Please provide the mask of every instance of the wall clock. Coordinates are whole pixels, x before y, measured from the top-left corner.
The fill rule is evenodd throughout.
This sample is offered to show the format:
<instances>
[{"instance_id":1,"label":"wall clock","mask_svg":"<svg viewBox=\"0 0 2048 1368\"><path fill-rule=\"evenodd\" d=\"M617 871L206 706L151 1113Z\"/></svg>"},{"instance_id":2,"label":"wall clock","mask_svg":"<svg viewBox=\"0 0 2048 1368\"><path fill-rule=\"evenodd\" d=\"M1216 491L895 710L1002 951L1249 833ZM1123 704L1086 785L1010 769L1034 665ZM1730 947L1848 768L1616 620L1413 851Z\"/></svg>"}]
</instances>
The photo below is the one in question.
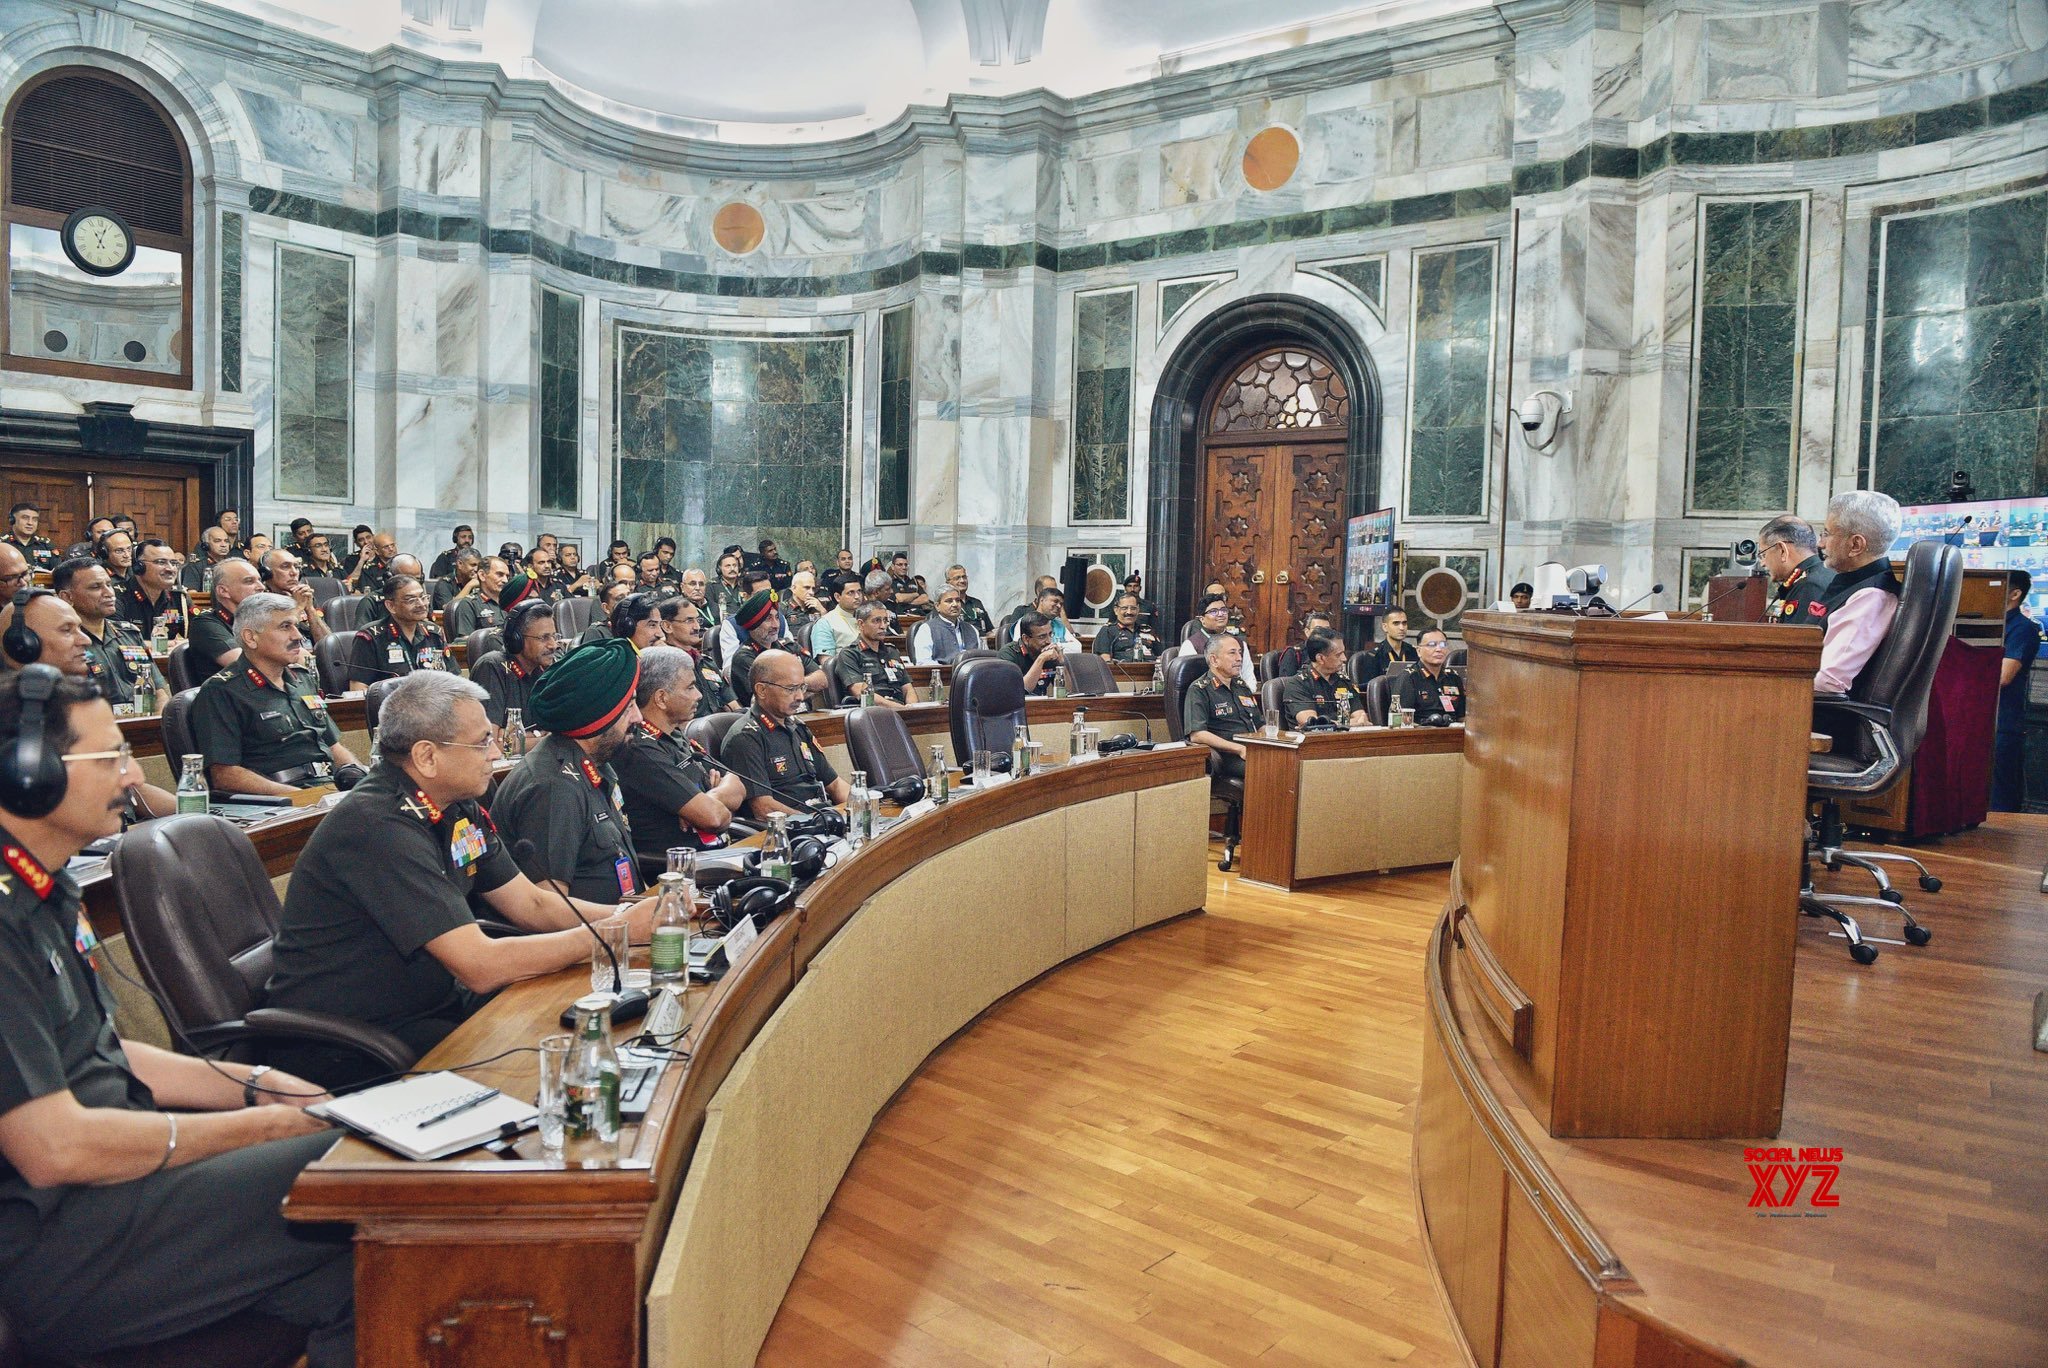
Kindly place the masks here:
<instances>
[{"instance_id":1,"label":"wall clock","mask_svg":"<svg viewBox=\"0 0 2048 1368\"><path fill-rule=\"evenodd\" d=\"M94 276L109 277L121 273L132 263L136 248L133 234L123 219L113 210L89 206L73 212L66 220L61 231L61 244L68 258L81 270Z\"/></svg>"}]
</instances>

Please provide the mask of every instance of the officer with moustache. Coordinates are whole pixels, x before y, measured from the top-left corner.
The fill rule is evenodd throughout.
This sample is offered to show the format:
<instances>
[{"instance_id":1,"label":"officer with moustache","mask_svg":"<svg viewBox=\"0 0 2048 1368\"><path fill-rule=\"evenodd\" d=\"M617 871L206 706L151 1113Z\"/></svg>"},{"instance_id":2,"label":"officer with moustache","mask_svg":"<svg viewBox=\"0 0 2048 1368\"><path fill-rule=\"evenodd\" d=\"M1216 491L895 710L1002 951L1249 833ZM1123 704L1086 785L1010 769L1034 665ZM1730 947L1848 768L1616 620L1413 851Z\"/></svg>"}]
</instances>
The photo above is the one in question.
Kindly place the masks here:
<instances>
[{"instance_id":1,"label":"officer with moustache","mask_svg":"<svg viewBox=\"0 0 2048 1368\"><path fill-rule=\"evenodd\" d=\"M504 649L485 653L471 668L469 677L486 691L485 713L495 727L504 728L509 710L519 709L525 717L531 692L557 653L559 641L554 610L549 604L531 600L519 605L507 619L503 629Z\"/></svg>"},{"instance_id":2,"label":"officer with moustache","mask_svg":"<svg viewBox=\"0 0 2048 1368\"><path fill-rule=\"evenodd\" d=\"M1820 556L1818 534L1807 521L1787 514L1769 521L1758 534L1758 560L1771 579L1773 598L1767 608L1767 622L1825 627L1827 593L1836 576Z\"/></svg>"},{"instance_id":3,"label":"officer with moustache","mask_svg":"<svg viewBox=\"0 0 2048 1368\"><path fill-rule=\"evenodd\" d=\"M798 801L844 804L851 790L847 780L837 774L805 725L793 715L793 708L808 695L801 662L793 653L770 649L756 658L751 673L754 703L742 720L729 731L721 749L721 758L747 787L747 810L758 819L780 812L799 813Z\"/></svg>"},{"instance_id":4,"label":"officer with moustache","mask_svg":"<svg viewBox=\"0 0 2048 1368\"><path fill-rule=\"evenodd\" d=\"M1310 634L1300 651L1306 663L1298 673L1287 680L1281 691L1282 713L1297 729L1318 722L1335 727L1364 724L1366 717L1362 703L1344 673L1345 653L1342 641L1325 630Z\"/></svg>"},{"instance_id":5,"label":"officer with moustache","mask_svg":"<svg viewBox=\"0 0 2048 1368\"><path fill-rule=\"evenodd\" d=\"M663 602L660 608L665 645L685 651L692 661L698 696L695 711L701 713L740 711L741 706L728 680L704 655L702 649L705 633L702 617L696 605L677 596Z\"/></svg>"},{"instance_id":6,"label":"officer with moustache","mask_svg":"<svg viewBox=\"0 0 2048 1368\"><path fill-rule=\"evenodd\" d=\"M613 758L636 851L643 860L658 861L673 846L709 849L724 846L733 815L747 797L744 782L720 767L703 747L683 736L683 729L696 714L698 703L694 661L685 650L668 646L652 646L640 653L640 682L635 696L641 719Z\"/></svg>"},{"instance_id":7,"label":"officer with moustache","mask_svg":"<svg viewBox=\"0 0 2048 1368\"><path fill-rule=\"evenodd\" d=\"M1465 715L1464 687L1460 675L1446 666L1449 651L1446 633L1433 627L1422 634L1418 666L1403 678L1400 689L1400 700L1403 708L1413 715L1419 725L1440 726L1463 720Z\"/></svg>"},{"instance_id":8,"label":"officer with moustache","mask_svg":"<svg viewBox=\"0 0 2048 1368\"><path fill-rule=\"evenodd\" d=\"M446 669L448 659L445 639L430 621L430 598L420 580L401 574L388 580L384 594L385 622L358 630L350 650L349 681L360 688L381 679L407 675L418 669Z\"/></svg>"}]
</instances>

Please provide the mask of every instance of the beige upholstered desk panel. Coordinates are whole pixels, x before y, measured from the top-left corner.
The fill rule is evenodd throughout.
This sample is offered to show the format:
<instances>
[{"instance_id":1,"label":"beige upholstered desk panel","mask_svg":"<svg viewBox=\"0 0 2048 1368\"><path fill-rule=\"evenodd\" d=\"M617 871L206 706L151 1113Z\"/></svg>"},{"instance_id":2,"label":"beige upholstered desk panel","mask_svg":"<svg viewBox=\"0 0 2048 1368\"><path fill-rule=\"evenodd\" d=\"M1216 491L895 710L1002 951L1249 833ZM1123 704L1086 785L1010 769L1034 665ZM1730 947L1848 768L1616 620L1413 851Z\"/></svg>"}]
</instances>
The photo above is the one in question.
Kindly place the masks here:
<instances>
[{"instance_id":1,"label":"beige upholstered desk panel","mask_svg":"<svg viewBox=\"0 0 2048 1368\"><path fill-rule=\"evenodd\" d=\"M1296 838L1296 877L1300 879L1451 862L1459 850L1462 754L1454 753L1374 756L1308 761L1301 768Z\"/></svg>"},{"instance_id":2,"label":"beige upholstered desk panel","mask_svg":"<svg viewBox=\"0 0 2048 1368\"><path fill-rule=\"evenodd\" d=\"M817 1223L875 1117L933 1051L998 999L1060 963L1140 925L1135 857L1141 850L1150 871L1188 864L1194 877L1161 878L1146 892L1147 922L1201 906L1206 890L1206 781L1102 797L1014 822L926 859L876 891L818 953L711 1102L648 1295L648 1362L656 1368L735 1368L752 1363ZM1171 912L1156 909L1192 890Z\"/></svg>"},{"instance_id":3,"label":"beige upholstered desk panel","mask_svg":"<svg viewBox=\"0 0 2048 1368\"><path fill-rule=\"evenodd\" d=\"M1134 924L1139 929L1203 905L1207 895L1210 789L1206 777L1195 781L1143 789L1136 793Z\"/></svg>"}]
</instances>

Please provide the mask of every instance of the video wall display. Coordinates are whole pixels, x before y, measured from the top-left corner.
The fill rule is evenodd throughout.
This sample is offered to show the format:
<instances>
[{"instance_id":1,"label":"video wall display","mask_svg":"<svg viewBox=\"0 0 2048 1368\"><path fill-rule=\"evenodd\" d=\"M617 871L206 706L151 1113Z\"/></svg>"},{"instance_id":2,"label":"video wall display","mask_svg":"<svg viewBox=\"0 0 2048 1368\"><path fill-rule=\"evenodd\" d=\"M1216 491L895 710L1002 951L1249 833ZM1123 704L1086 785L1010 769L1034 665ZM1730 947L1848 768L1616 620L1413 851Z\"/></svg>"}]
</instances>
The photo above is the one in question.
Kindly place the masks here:
<instances>
[{"instance_id":1,"label":"video wall display","mask_svg":"<svg viewBox=\"0 0 2048 1368\"><path fill-rule=\"evenodd\" d=\"M1906 506L1902 510L1901 533L1891 552L1898 560L1913 543L1925 540L1941 541L1961 548L1966 569L2025 570L2034 582L2025 606L2031 618L2048 623L2048 497Z\"/></svg>"},{"instance_id":2,"label":"video wall display","mask_svg":"<svg viewBox=\"0 0 2048 1368\"><path fill-rule=\"evenodd\" d=\"M1348 610L1361 611L1385 607L1393 602L1394 510L1389 508L1347 519L1345 548L1344 603Z\"/></svg>"}]
</instances>

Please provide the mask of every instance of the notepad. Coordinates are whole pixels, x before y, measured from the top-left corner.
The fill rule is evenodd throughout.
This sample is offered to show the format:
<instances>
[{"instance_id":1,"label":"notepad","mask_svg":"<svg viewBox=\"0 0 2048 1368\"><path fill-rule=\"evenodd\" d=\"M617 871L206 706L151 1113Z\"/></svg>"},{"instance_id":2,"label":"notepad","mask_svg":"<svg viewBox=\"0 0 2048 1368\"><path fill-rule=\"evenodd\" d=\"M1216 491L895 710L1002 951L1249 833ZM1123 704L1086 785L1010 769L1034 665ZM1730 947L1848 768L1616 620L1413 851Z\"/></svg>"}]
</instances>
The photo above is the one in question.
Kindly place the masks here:
<instances>
[{"instance_id":1,"label":"notepad","mask_svg":"<svg viewBox=\"0 0 2048 1368\"><path fill-rule=\"evenodd\" d=\"M421 1125L440 1113L478 1094L484 1087L455 1073L444 1071L403 1079L307 1108L309 1114L341 1125L356 1134L414 1160L434 1160L525 1129L536 1123L539 1113L532 1104L501 1094L440 1123Z\"/></svg>"}]
</instances>

